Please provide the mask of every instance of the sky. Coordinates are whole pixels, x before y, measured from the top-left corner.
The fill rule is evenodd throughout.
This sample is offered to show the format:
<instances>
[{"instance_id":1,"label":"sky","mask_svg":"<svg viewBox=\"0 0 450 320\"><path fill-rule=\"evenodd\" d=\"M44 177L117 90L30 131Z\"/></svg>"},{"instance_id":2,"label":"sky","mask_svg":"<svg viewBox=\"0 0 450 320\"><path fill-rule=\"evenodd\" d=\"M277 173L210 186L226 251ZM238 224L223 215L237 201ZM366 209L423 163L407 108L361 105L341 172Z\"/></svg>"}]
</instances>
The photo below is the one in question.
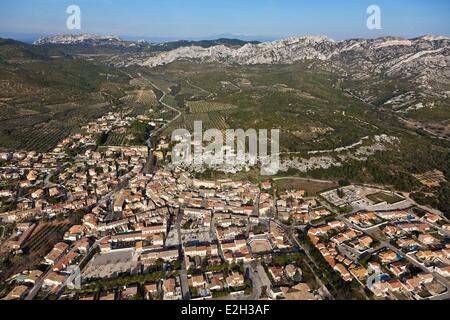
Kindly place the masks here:
<instances>
[{"instance_id":1,"label":"sky","mask_svg":"<svg viewBox=\"0 0 450 320\"><path fill-rule=\"evenodd\" d=\"M0 0L0 36L19 37L58 34L81 33L90 33L149 39L206 39L221 35L234 35L242 38L277 39L291 36L314 35L325 35L336 40L355 38L373 38L390 35L411 38L426 34L450 36L450 0L444 0L219 0L45 0ZM76 32L66 29L66 21L69 16L65 11L69 5L78 5L81 10L81 30ZM368 17L367 8L371 5L378 5L381 10L381 30L368 30L366 23Z\"/></svg>"}]
</instances>

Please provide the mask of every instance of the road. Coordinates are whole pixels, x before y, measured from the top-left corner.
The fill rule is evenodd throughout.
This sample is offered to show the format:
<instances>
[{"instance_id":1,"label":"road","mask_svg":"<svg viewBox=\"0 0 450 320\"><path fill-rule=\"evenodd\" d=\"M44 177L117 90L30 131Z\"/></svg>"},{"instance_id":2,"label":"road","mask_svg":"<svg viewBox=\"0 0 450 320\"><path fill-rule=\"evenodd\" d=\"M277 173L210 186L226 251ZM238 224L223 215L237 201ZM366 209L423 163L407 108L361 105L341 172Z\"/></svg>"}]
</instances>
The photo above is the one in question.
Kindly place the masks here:
<instances>
[{"instance_id":1,"label":"road","mask_svg":"<svg viewBox=\"0 0 450 320\"><path fill-rule=\"evenodd\" d=\"M388 114L395 116L401 122L403 122L410 126L420 129L429 134L432 137L446 141L450 140L448 138L440 136L433 132L420 125L419 124L403 118L393 112L392 112ZM366 101L349 91L345 91L345 92L354 98L371 107L372 108L376 109L381 112L384 112L380 108L373 104Z\"/></svg>"},{"instance_id":2,"label":"road","mask_svg":"<svg viewBox=\"0 0 450 320\"><path fill-rule=\"evenodd\" d=\"M311 271L314 275L317 283L320 287L320 289L325 296L325 298L329 299L334 300L333 296L330 293L328 289L323 283L320 278L315 272L310 263L315 264L313 265L317 268L315 269L321 270L320 269L316 264L314 260L310 254L308 250L307 250L300 244L295 235L292 234L292 228L288 227L282 223L276 220L274 220L276 224L284 230L284 234L286 235L293 246L299 250L305 253L306 257L311 261L309 262L305 260L304 261L307 266Z\"/></svg>"},{"instance_id":3,"label":"road","mask_svg":"<svg viewBox=\"0 0 450 320\"><path fill-rule=\"evenodd\" d=\"M408 125L413 127L417 129L420 129L427 133L431 136L435 138L440 139L446 141L450 140L449 139L445 137L439 135L431 131L425 127L419 124L420 123L413 122L409 120L403 118L397 115L397 118Z\"/></svg>"},{"instance_id":4,"label":"road","mask_svg":"<svg viewBox=\"0 0 450 320\"><path fill-rule=\"evenodd\" d=\"M179 271L180 281L182 293L183 300L190 300L190 295L188 282L187 277L187 273L186 266L184 262L184 253L182 237L181 228L181 223L183 216L184 215L180 212L179 211L175 224L175 230L176 228L178 234L179 250L179 256L181 260L181 270Z\"/></svg>"},{"instance_id":5,"label":"road","mask_svg":"<svg viewBox=\"0 0 450 320\"><path fill-rule=\"evenodd\" d=\"M147 79L140 77L148 82L159 91L163 92L163 96L159 99L159 103L168 108L176 112L177 116L157 130L152 132L149 137L147 141L150 151L151 149L151 138L158 133L163 130L169 125L180 117L182 113L178 110L164 103L163 100L167 94L160 89L154 84ZM35 282L35 284L28 294L25 300L33 300L36 296L42 287L44 281L52 271L52 267L48 267L50 268ZM185 265L186 264L182 263L183 269L180 273L180 278L182 285L183 294L183 298L190 299L189 289L187 283L187 273L185 269ZM109 201L114 194L118 192L128 184L129 178L127 174L121 178L125 178L126 179L119 183L115 190L110 192L101 198L98 202L99 203L103 201ZM180 217L177 221L178 234L179 234L180 251L182 252L182 247L180 227ZM47 187L52 185L49 180L52 175L53 174L49 174L45 179L45 184ZM56 173L60 172L67 164L63 164L61 167L57 168ZM89 253L97 247L93 245L86 256L89 256ZM148 161L154 160L150 154ZM126 74L131 78L133 77L129 74ZM180 257L184 257L181 254Z\"/></svg>"},{"instance_id":6,"label":"road","mask_svg":"<svg viewBox=\"0 0 450 320\"><path fill-rule=\"evenodd\" d=\"M149 80L141 76L142 79L146 81L153 87L159 91L163 93L163 94L159 100L159 103L165 107L170 109L176 112L177 114L173 119L169 121L160 128L152 132L149 138L149 139L165 129L166 128L172 123L178 119L182 114L179 110L163 102L163 101L167 94L166 92L162 90L157 86Z\"/></svg>"},{"instance_id":7,"label":"road","mask_svg":"<svg viewBox=\"0 0 450 320\"><path fill-rule=\"evenodd\" d=\"M33 300L41 288L44 282L48 275L52 272L52 268L50 267L35 283L35 284L28 294L25 300ZM128 174L120 178L125 178L125 180L124 180L118 184L114 191L112 191L105 195L102 198L101 197L97 203L100 203L105 201L108 202L115 193L116 193L125 187L128 183L129 179ZM83 259L84 261L84 258L89 256L92 250L93 250L97 247L98 243L98 240L89 250L87 254Z\"/></svg>"},{"instance_id":8,"label":"road","mask_svg":"<svg viewBox=\"0 0 450 320\"><path fill-rule=\"evenodd\" d=\"M246 296L242 299L249 300L257 300L261 297L262 291L262 286L264 285L260 277L258 271L253 268L252 263L247 262L243 264L245 270L248 274L252 284L252 293L248 296Z\"/></svg>"},{"instance_id":9,"label":"road","mask_svg":"<svg viewBox=\"0 0 450 320\"><path fill-rule=\"evenodd\" d=\"M186 80L186 83L192 87L197 89L207 94L207 97L204 99L208 99L214 95L214 94L198 86L193 84L188 80Z\"/></svg>"},{"instance_id":10,"label":"road","mask_svg":"<svg viewBox=\"0 0 450 320\"><path fill-rule=\"evenodd\" d=\"M173 122L177 120L182 114L179 110L163 102L164 98L166 97L167 93L161 89L149 80L144 77L140 74L138 74L139 77L150 84L153 87L164 94L161 97L158 102L165 107L170 109L176 112L178 114L173 119L167 122L167 123L157 130L152 132L149 137L147 141L147 143L151 149L151 141L149 145L149 143L150 139L164 129ZM130 74L122 70L121 71L121 72L128 76L131 79L135 78Z\"/></svg>"},{"instance_id":11,"label":"road","mask_svg":"<svg viewBox=\"0 0 450 320\"><path fill-rule=\"evenodd\" d=\"M407 260L412 264L421 269L427 273L431 273L425 266L415 259L409 255L404 253L384 239L379 239L374 233L371 229L363 229L351 223L343 216L340 216L336 219L343 221L348 227L353 228L370 236L371 237L380 241L380 245L375 249L370 250L369 253L380 250L384 248L387 248L393 251ZM431 272L437 280L448 289L444 294L431 298L433 300L443 300L450 299L450 281L444 277L435 272Z\"/></svg>"},{"instance_id":12,"label":"road","mask_svg":"<svg viewBox=\"0 0 450 320\"><path fill-rule=\"evenodd\" d=\"M389 243L383 240L382 245L386 247L387 247L398 254L399 254L404 257L411 263L420 268L426 273L430 273L430 271L423 265L409 255L407 254L403 254L400 250L393 246ZM433 274L434 278L438 280L441 284L445 286L447 290L444 294L434 297L431 298L431 300L443 300L450 299L450 284L449 280L435 272L431 272Z\"/></svg>"},{"instance_id":13,"label":"road","mask_svg":"<svg viewBox=\"0 0 450 320\"><path fill-rule=\"evenodd\" d=\"M34 285L32 289L29 292L25 299L26 300L33 300L36 296L40 290L44 282L44 281L52 271L52 269L50 266L47 271L37 280L36 280Z\"/></svg>"}]
</instances>

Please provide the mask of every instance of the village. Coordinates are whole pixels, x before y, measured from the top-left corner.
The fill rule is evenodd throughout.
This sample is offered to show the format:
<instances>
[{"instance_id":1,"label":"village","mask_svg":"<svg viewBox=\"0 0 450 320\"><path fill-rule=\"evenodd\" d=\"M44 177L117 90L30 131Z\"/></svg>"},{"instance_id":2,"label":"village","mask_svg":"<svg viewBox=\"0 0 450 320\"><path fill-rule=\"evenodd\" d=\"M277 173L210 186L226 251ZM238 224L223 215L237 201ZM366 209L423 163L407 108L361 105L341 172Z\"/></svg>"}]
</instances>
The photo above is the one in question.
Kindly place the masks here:
<instances>
[{"instance_id":1,"label":"village","mask_svg":"<svg viewBox=\"0 0 450 320\"><path fill-rule=\"evenodd\" d=\"M338 299L344 297L346 291L364 299L444 299L450 297L450 223L443 215L417 208L400 194L372 188L352 185L343 186L312 195L301 189L279 191L271 179L254 182L225 179L210 180L198 179L185 170L164 165L169 146L163 137L157 140L157 145L117 146L99 145L98 134L130 125L130 119L113 113L88 124L82 133L72 135L62 141L49 153L25 152L2 152L0 175L2 182L1 198L0 253L2 260L0 276L5 277L1 294L4 299L155 300L256 299L307 300Z\"/></svg>"}]
</instances>

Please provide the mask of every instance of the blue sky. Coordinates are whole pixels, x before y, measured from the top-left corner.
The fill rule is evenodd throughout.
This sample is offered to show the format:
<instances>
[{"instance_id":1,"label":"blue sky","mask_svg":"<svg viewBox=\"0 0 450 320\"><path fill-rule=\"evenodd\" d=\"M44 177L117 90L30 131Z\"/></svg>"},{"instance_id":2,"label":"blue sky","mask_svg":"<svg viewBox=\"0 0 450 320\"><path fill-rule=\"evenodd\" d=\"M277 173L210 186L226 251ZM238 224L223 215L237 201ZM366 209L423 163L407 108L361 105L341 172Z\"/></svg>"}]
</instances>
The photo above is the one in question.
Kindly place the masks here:
<instances>
[{"instance_id":1,"label":"blue sky","mask_svg":"<svg viewBox=\"0 0 450 320\"><path fill-rule=\"evenodd\" d=\"M217 35L228 34L281 38L293 35L326 35L335 39L342 39L360 37L371 38L387 35L413 37L425 34L436 34L450 36L450 0L283 0L93 0L24 0L18 1L0 0L0 36L11 34L57 34L74 33L66 29L66 8L73 3L81 7L82 13L82 33L109 34L150 38L205 38ZM382 30L368 30L366 26L367 7L372 4L380 5L382 16Z\"/></svg>"}]
</instances>

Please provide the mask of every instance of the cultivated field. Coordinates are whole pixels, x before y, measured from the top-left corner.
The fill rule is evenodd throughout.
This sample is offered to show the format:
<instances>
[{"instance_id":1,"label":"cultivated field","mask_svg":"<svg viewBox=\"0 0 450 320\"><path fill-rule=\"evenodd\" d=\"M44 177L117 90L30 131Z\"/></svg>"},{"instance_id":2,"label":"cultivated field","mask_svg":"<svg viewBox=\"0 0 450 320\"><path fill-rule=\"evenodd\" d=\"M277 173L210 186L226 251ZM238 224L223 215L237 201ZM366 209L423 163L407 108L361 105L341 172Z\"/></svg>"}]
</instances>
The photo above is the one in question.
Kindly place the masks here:
<instances>
[{"instance_id":1,"label":"cultivated field","mask_svg":"<svg viewBox=\"0 0 450 320\"><path fill-rule=\"evenodd\" d=\"M176 121L169 126L166 130L167 133L170 133L172 130L180 128L189 130L190 132L194 132L194 121L201 121L203 130L214 129L218 129L224 132L225 130L230 128L225 119L220 113L197 113L195 114L184 114Z\"/></svg>"},{"instance_id":2,"label":"cultivated field","mask_svg":"<svg viewBox=\"0 0 450 320\"><path fill-rule=\"evenodd\" d=\"M367 198L376 204L380 203L385 202L389 204L394 204L396 203L404 200L404 198L392 193L379 192L374 194L368 195L365 197Z\"/></svg>"},{"instance_id":3,"label":"cultivated field","mask_svg":"<svg viewBox=\"0 0 450 320\"><path fill-rule=\"evenodd\" d=\"M9 266L0 273L0 282L12 275L28 269L33 269L39 266L42 261L42 257L46 255L57 242L61 241L64 234L73 223L67 221L41 222L31 236L23 245L22 249L24 253L20 255L16 255Z\"/></svg>"},{"instance_id":4,"label":"cultivated field","mask_svg":"<svg viewBox=\"0 0 450 320\"><path fill-rule=\"evenodd\" d=\"M129 106L133 106L140 105L149 107L156 106L158 105L158 101L156 96L154 92L150 88L146 87L139 90L129 92L128 91L126 96L120 99L121 102L125 105Z\"/></svg>"},{"instance_id":5,"label":"cultivated field","mask_svg":"<svg viewBox=\"0 0 450 320\"><path fill-rule=\"evenodd\" d=\"M337 187L337 183L328 182L324 182L312 181L307 179L293 178L285 178L287 179L275 180L274 182L274 186L277 190L279 192L294 190L305 190L308 196L313 196L322 192L325 190L331 189Z\"/></svg>"},{"instance_id":6,"label":"cultivated field","mask_svg":"<svg viewBox=\"0 0 450 320\"><path fill-rule=\"evenodd\" d=\"M125 144L127 133L110 132L108 135L105 145L110 146L121 146L125 145Z\"/></svg>"},{"instance_id":7,"label":"cultivated field","mask_svg":"<svg viewBox=\"0 0 450 320\"><path fill-rule=\"evenodd\" d=\"M226 110L234 109L238 108L238 107L234 105L216 102L204 101L189 101L187 104L190 112L195 113L205 113L221 111Z\"/></svg>"}]
</instances>

